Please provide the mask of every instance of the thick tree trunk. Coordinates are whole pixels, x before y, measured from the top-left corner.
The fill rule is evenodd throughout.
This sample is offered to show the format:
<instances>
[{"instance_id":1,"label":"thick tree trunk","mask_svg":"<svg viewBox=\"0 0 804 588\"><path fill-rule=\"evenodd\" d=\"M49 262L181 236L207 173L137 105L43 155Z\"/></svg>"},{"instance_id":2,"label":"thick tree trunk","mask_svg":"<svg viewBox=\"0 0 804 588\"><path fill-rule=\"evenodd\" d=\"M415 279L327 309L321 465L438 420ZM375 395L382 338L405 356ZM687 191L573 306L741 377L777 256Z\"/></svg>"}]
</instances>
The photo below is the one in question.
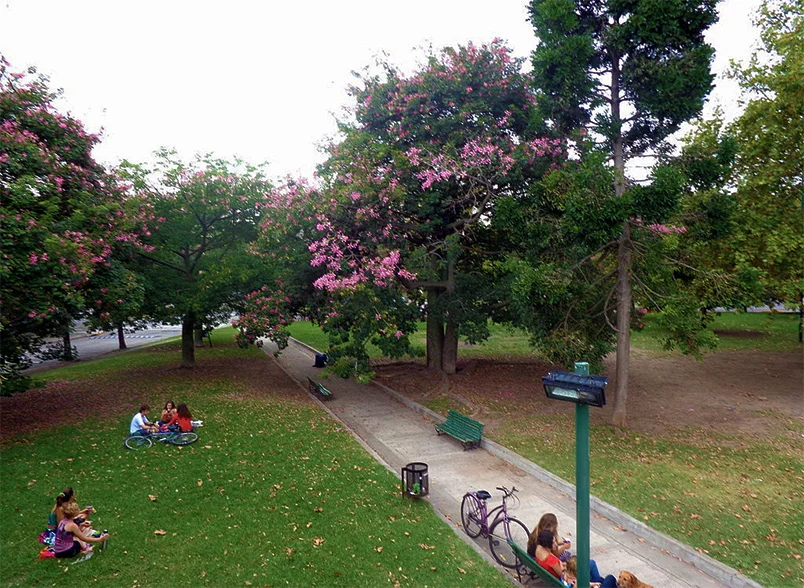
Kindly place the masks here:
<instances>
[{"instance_id":1,"label":"thick tree trunk","mask_svg":"<svg viewBox=\"0 0 804 588\"><path fill-rule=\"evenodd\" d=\"M118 345L120 350L124 350L127 349L127 346L125 338L124 329L122 324L118 324L117 329Z\"/></svg>"},{"instance_id":2,"label":"thick tree trunk","mask_svg":"<svg viewBox=\"0 0 804 588\"><path fill-rule=\"evenodd\" d=\"M204 340L203 329L197 326L194 330L194 343L195 347L204 347Z\"/></svg>"},{"instance_id":3,"label":"thick tree trunk","mask_svg":"<svg viewBox=\"0 0 804 588\"><path fill-rule=\"evenodd\" d=\"M427 356L427 364L428 368L440 371L444 368L442 360L444 345L444 337L443 320L439 313L432 311L437 305L440 294L438 289L433 288L427 290L426 340Z\"/></svg>"},{"instance_id":4,"label":"thick tree trunk","mask_svg":"<svg viewBox=\"0 0 804 588\"><path fill-rule=\"evenodd\" d=\"M629 377L630 359L630 324L632 305L631 264L630 227L626 221L619 243L618 258L618 268L616 289L617 303L617 319L616 323L617 333L616 382L613 414L612 421L616 427L626 427L626 407Z\"/></svg>"},{"instance_id":5,"label":"thick tree trunk","mask_svg":"<svg viewBox=\"0 0 804 588\"><path fill-rule=\"evenodd\" d=\"M457 326L454 321L448 316L446 322L446 327L442 355L442 370L447 374L451 375L456 373L457 365L458 336L457 331Z\"/></svg>"},{"instance_id":6,"label":"thick tree trunk","mask_svg":"<svg viewBox=\"0 0 804 588\"><path fill-rule=\"evenodd\" d=\"M445 317L446 326L444 343L442 353L442 369L446 374L451 375L456 373L457 365L458 337L458 330L454 319L448 311ZM451 297L455 291L455 259L450 259L447 270L447 286L446 293Z\"/></svg>"},{"instance_id":7,"label":"thick tree trunk","mask_svg":"<svg viewBox=\"0 0 804 588\"><path fill-rule=\"evenodd\" d=\"M75 359L73 355L71 342L71 338L70 334L69 329L64 332L63 338L63 355L62 357L63 361L72 361Z\"/></svg>"},{"instance_id":8,"label":"thick tree trunk","mask_svg":"<svg viewBox=\"0 0 804 588\"><path fill-rule=\"evenodd\" d=\"M187 368L191 368L195 367L195 354L194 337L195 317L194 313L188 313L183 317L182 326L182 354L181 367Z\"/></svg>"}]
</instances>

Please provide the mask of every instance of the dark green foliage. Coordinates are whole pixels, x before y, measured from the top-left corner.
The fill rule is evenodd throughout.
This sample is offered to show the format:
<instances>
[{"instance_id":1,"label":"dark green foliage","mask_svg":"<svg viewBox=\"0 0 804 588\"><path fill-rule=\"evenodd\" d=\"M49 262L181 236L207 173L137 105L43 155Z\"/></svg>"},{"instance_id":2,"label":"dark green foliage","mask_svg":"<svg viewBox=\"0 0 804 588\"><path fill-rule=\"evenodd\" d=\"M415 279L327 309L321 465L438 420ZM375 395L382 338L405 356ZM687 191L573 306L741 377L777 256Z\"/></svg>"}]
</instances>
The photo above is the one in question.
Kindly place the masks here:
<instances>
[{"instance_id":1,"label":"dark green foliage","mask_svg":"<svg viewBox=\"0 0 804 588\"><path fill-rule=\"evenodd\" d=\"M681 123L698 114L715 78L709 68L714 51L703 39L704 31L717 20L716 0L627 0L603 2L596 0L534 0L530 6L531 20L541 42L533 54L534 78L545 96L541 103L549 119L554 121L561 132L572 133L580 127L593 124L610 143L621 137L629 156L637 155L657 146L678 129ZM628 110L621 116L611 113L611 88L604 88L602 78L613 73L619 90L617 98Z\"/></svg>"}]
</instances>

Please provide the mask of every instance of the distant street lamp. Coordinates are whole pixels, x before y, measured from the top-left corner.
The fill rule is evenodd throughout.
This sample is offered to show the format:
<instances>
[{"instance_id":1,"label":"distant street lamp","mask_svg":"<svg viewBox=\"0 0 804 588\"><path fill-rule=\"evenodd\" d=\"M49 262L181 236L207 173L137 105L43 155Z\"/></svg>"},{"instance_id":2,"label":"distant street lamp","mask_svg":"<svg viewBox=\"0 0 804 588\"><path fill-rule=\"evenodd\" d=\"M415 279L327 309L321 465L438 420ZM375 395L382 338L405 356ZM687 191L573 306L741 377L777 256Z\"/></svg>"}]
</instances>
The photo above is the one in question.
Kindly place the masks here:
<instances>
[{"instance_id":1,"label":"distant street lamp","mask_svg":"<svg viewBox=\"0 0 804 588\"><path fill-rule=\"evenodd\" d=\"M576 361L574 373L562 372L551 372L542 378L546 394L548 398L575 403L576 449L576 522L577 588L590 588L590 457L589 406L601 407L605 405L605 388L608 382L607 377L589 375L589 363Z\"/></svg>"}]
</instances>

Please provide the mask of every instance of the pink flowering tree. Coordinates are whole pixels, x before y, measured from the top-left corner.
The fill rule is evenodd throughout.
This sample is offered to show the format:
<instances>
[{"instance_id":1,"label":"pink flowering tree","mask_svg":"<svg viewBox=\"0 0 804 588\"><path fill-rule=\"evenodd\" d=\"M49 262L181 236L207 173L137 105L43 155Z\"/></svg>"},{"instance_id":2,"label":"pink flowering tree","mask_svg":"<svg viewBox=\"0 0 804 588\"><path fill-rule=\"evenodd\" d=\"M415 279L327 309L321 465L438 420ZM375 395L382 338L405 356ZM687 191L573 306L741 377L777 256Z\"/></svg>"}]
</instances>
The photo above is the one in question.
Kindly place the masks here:
<instances>
[{"instance_id":1,"label":"pink flowering tree","mask_svg":"<svg viewBox=\"0 0 804 588\"><path fill-rule=\"evenodd\" d=\"M259 205L259 233L256 241L250 244L247 251L263 268L261 275L263 283L256 289L246 295L239 309L239 316L231 323L237 330L236 339L241 348L259 342L263 338L272 339L278 346L280 351L287 346L289 335L287 328L298 314L306 314L305 306L311 295L316 296L311 284L320 273L311 267L308 247L315 233L315 207L320 200L320 193L306 181L302 179L286 178L281 184L267 191Z\"/></svg>"},{"instance_id":2,"label":"pink flowering tree","mask_svg":"<svg viewBox=\"0 0 804 588\"><path fill-rule=\"evenodd\" d=\"M361 301L359 307L338 317L339 330L361 345L368 333L390 333L388 339L406 342L415 315L423 311L427 324L427 357L430 368L455 373L459 334L475 342L487 337L487 321L504 295L488 277L494 261L492 220L499 200L523 196L529 182L547 172L561 156L560 142L541 137L530 82L502 42L496 40L485 46L471 44L430 54L416 71L407 75L384 63L380 75L364 75L361 84L350 89L354 101L349 118L341 124L342 140L329 148L330 157L321 170L324 197L316 227L320 236L309 246L313 265L323 271L314 286L332 297ZM366 303L376 297L379 304ZM392 301L381 298L390 293Z\"/></svg>"},{"instance_id":3,"label":"pink flowering tree","mask_svg":"<svg viewBox=\"0 0 804 588\"><path fill-rule=\"evenodd\" d=\"M2 307L2 321L0 337L5 390L12 388L17 366L24 365L25 352L34 352L41 344L41 337L60 336L67 334L73 316L85 306L87 285L93 274L108 264L114 243L121 238L139 246L139 235L147 226L148 219L128 203L124 193L115 180L92 158L92 150L99 140L97 135L87 132L80 121L57 110L52 103L57 95L49 90L47 79L31 70L26 73L14 72L5 60L0 59L0 227L0 291Z\"/></svg>"},{"instance_id":4,"label":"pink flowering tree","mask_svg":"<svg viewBox=\"0 0 804 588\"><path fill-rule=\"evenodd\" d=\"M249 251L257 239L261 208L271 187L260 166L253 166L239 160L227 161L210 156L198 156L189 162L182 161L174 151L162 150L157 155L156 164L150 167L124 163L118 172L130 182L134 199L155 218L150 229L142 238L149 250L136 252L136 266L145 286L145 311L152 319L182 324L182 367L195 366L195 347L203 343L202 334L226 320L244 304L244 296L264 284L265 262Z\"/></svg>"}]
</instances>

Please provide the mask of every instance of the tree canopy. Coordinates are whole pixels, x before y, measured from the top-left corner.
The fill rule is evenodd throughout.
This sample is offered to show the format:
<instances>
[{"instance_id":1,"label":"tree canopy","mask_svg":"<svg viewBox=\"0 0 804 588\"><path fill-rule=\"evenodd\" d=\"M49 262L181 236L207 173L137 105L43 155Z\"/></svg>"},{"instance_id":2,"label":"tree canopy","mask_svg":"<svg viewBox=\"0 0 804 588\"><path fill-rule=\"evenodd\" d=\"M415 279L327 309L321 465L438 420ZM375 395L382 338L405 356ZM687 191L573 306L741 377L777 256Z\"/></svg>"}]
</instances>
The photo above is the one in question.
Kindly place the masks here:
<instances>
[{"instance_id":1,"label":"tree canopy","mask_svg":"<svg viewBox=\"0 0 804 588\"><path fill-rule=\"evenodd\" d=\"M84 308L86 287L94 273L108 264L113 245L119 241L140 245L139 238L153 219L147 212L132 206L112 175L94 160L91 152L100 137L86 131L80 121L59 112L54 105L57 94L49 89L47 79L34 71L15 73L4 59L0 64L0 248L0 292L2 296L2 361L4 371L24 361L24 353L35 350L45 336L62 336L69 327L74 313Z\"/></svg>"},{"instance_id":2,"label":"tree canopy","mask_svg":"<svg viewBox=\"0 0 804 588\"><path fill-rule=\"evenodd\" d=\"M324 234L311 245L314 265L327 269L316 285L331 292L348 291L353 301L356 291L374 289L373 299L394 290L394 319L370 310L378 305L359 305L364 311L351 313L350 328L341 320L340 327L354 333L373 333L377 344L404 343L419 304L426 315L428 366L454 374L459 333L482 340L488 315L485 305L496 302L492 282L479 277L483 270L481 239L500 196L521 193L527 178L542 175L560 150L558 142L540 137L538 120L533 117L534 96L529 78L521 72L522 61L512 58L509 50L499 41L480 46L471 44L434 53L412 74L406 75L385 63L380 74L363 76L361 84L352 88L353 119L341 125L343 140L330 148L330 157L320 170L329 207L317 228Z\"/></svg>"},{"instance_id":3,"label":"tree canopy","mask_svg":"<svg viewBox=\"0 0 804 588\"><path fill-rule=\"evenodd\" d=\"M246 294L262 284L260 259L246 250L257 238L261 205L270 186L261 169L238 160L230 162L210 156L198 156L189 163L182 162L172 151L159 151L156 165L151 168L141 165L124 164L120 171L131 183L136 199L155 217L153 228L142 238L150 250L138 253L144 278L148 314L154 319L182 323L182 366L194 366L194 330L227 319Z\"/></svg>"},{"instance_id":4,"label":"tree canopy","mask_svg":"<svg viewBox=\"0 0 804 588\"><path fill-rule=\"evenodd\" d=\"M735 174L737 186L736 199L741 222L729 244L735 272L758 271L762 303L781 302L793 307L801 307L804 291L804 231L801 226L804 209L804 72L804 4L799 0L765 2L759 11L756 22L761 34L761 45L747 63L734 65L732 74L740 82L745 98L745 110L730 127L738 146Z\"/></svg>"},{"instance_id":5,"label":"tree canopy","mask_svg":"<svg viewBox=\"0 0 804 588\"><path fill-rule=\"evenodd\" d=\"M704 41L705 30L717 20L716 0L635 0L631 1L533 0L530 5L530 15L539 43L532 57L534 82L540 93L539 105L558 134L576 139L581 158L599 150L606 154L613 169L612 196L623 200L621 230L617 244L617 282L612 294L616 304L617 360L613 421L619 426L625 423L633 300L634 256L639 233L651 236L674 212L681 192L682 181L673 169L660 165L654 171L652 185L640 188L629 174L628 162L639 157L665 155L668 151L666 140L685 121L699 114L713 81L710 65L714 49ZM655 224L656 230L642 230Z\"/></svg>"}]
</instances>

